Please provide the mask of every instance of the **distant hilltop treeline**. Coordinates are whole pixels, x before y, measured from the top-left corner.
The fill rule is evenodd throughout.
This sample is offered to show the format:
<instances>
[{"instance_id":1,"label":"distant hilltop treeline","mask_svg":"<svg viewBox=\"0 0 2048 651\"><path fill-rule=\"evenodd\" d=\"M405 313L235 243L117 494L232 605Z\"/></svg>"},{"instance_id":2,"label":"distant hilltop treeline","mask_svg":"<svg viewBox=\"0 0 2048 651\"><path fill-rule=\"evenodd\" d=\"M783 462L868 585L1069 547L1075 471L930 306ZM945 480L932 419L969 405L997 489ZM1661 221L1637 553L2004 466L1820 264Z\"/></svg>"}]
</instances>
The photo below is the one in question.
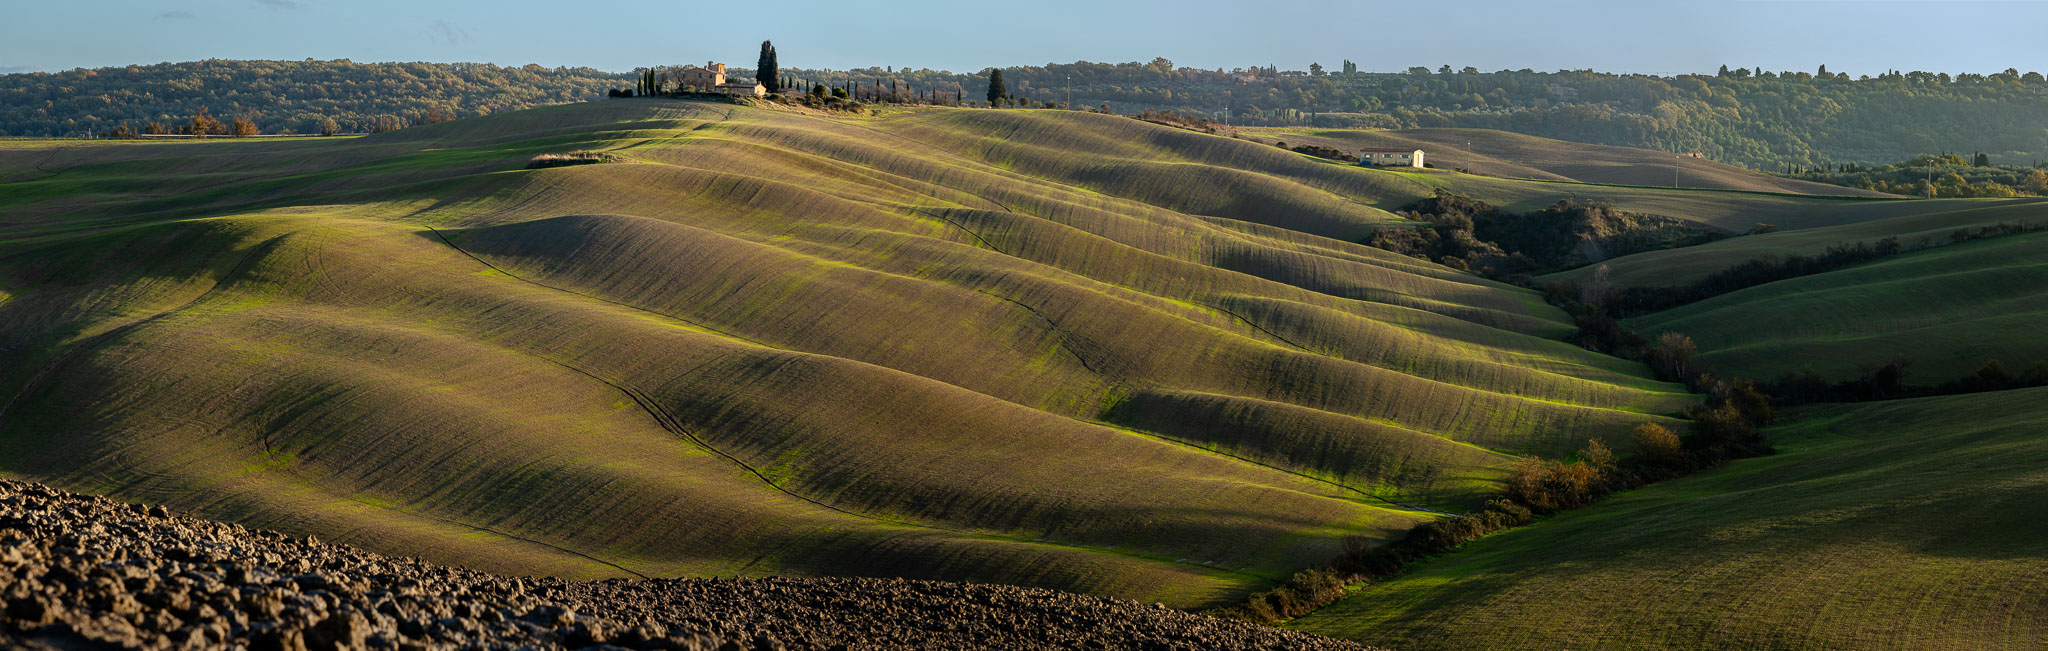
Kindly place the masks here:
<instances>
[{"instance_id":1,"label":"distant hilltop treeline","mask_svg":"<svg viewBox=\"0 0 2048 651\"><path fill-rule=\"evenodd\" d=\"M611 73L588 68L554 68L466 63L358 63L347 60L308 61L212 60L38 73L0 75L0 136L80 137L103 134L122 127L139 134L155 123L171 133L205 113L218 120L246 119L263 133L375 132L417 124L603 97L606 89L631 83L632 73Z\"/></svg>"},{"instance_id":2,"label":"distant hilltop treeline","mask_svg":"<svg viewBox=\"0 0 2048 651\"><path fill-rule=\"evenodd\" d=\"M1576 71L1538 72L1416 67L1400 73L1359 72L1351 61L1332 71L1315 64L1304 72L1263 66L1225 70L1181 67L1163 58L1144 63L1078 63L1004 68L1010 96L1132 113L1144 110L1197 112L1242 125L1354 127L1459 127L1496 129L1575 141L1694 153L1718 160L1768 170L1893 161L1941 151L1983 151L1999 162L2030 162L2048 155L2048 82L2040 73L2011 69L1995 74L1896 72L1853 78L1843 73L1766 71L1745 68L1673 77ZM0 136L71 136L185 121L202 106L221 118L244 117L264 132L372 131L554 103L604 98L608 90L633 86L641 73L527 65L208 60L204 61L0 76ZM959 72L889 67L837 70L781 68L786 77L835 87L900 84L915 91L979 98L987 92L987 71ZM751 69L732 68L734 77L753 78Z\"/></svg>"}]
</instances>

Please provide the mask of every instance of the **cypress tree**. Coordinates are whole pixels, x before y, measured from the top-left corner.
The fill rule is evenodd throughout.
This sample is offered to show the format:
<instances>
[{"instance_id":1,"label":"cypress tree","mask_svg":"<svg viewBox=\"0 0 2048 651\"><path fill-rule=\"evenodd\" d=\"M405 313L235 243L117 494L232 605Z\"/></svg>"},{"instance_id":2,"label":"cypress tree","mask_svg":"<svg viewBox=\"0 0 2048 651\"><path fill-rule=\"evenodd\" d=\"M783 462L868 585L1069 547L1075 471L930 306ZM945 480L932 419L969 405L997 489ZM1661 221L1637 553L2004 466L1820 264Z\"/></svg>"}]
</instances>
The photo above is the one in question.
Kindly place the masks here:
<instances>
[{"instance_id":1,"label":"cypress tree","mask_svg":"<svg viewBox=\"0 0 2048 651\"><path fill-rule=\"evenodd\" d=\"M769 93L779 92L781 88L778 77L778 65L775 48L770 41L764 40L762 44L758 61L756 77Z\"/></svg>"},{"instance_id":2,"label":"cypress tree","mask_svg":"<svg viewBox=\"0 0 2048 651\"><path fill-rule=\"evenodd\" d=\"M990 74L987 98L992 107L1009 96L1005 87L1001 69L993 69Z\"/></svg>"}]
</instances>

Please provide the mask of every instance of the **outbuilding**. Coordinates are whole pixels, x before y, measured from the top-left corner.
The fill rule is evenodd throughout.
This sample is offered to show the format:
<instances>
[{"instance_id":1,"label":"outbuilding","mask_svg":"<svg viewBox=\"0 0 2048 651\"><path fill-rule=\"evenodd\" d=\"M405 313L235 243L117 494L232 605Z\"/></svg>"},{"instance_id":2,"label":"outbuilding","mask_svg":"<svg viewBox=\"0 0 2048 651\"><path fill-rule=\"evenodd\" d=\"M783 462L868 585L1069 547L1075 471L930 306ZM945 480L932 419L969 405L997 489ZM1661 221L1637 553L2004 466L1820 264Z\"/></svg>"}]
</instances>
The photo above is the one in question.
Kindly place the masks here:
<instances>
[{"instance_id":1,"label":"outbuilding","mask_svg":"<svg viewBox=\"0 0 2048 651\"><path fill-rule=\"evenodd\" d=\"M1364 166L1395 166L1420 168L1425 166L1425 152L1420 149L1396 148L1364 148L1359 151L1360 164Z\"/></svg>"}]
</instances>

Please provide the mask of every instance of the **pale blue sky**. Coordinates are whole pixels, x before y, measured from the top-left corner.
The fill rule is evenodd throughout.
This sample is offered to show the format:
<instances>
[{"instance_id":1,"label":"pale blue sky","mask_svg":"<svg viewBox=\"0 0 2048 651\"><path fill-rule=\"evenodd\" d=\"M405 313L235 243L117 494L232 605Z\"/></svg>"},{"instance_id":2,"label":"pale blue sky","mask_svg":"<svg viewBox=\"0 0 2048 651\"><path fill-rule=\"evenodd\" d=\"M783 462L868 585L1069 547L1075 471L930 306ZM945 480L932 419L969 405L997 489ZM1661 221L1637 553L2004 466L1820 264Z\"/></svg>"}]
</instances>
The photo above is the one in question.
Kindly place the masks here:
<instances>
[{"instance_id":1,"label":"pale blue sky","mask_svg":"<svg viewBox=\"0 0 2048 651\"><path fill-rule=\"evenodd\" d=\"M797 67L905 66L959 71L1071 61L1143 61L1162 55L1184 65L1212 68L1271 64L1300 70L1314 60L1334 69L1346 57L1368 70L1393 71L1416 65L1551 70L1566 68L1665 74L1712 71L1719 65L1805 71L1826 63L1831 70L1870 75L1891 68L1942 71L2048 70L2048 0L1724 0L1687 2L1648 0L1397 0L1244 0L991 2L918 0L904 2L757 0L738 2L599 0L551 2L511 0L0 0L0 71L49 70L212 58L480 61L504 64L580 65L621 72L638 66L718 60L751 67L759 40L774 39L783 65Z\"/></svg>"}]
</instances>

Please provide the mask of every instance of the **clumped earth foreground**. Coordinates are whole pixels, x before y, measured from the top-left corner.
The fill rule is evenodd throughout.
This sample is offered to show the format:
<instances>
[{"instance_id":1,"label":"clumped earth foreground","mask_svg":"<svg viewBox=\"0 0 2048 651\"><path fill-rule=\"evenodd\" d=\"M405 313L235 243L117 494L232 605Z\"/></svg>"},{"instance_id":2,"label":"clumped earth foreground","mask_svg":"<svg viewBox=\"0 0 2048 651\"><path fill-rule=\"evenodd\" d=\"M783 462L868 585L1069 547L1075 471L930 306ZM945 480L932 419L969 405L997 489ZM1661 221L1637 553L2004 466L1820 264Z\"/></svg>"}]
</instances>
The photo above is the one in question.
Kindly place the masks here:
<instances>
[{"instance_id":1,"label":"clumped earth foreground","mask_svg":"<svg viewBox=\"0 0 2048 651\"><path fill-rule=\"evenodd\" d=\"M698 579L585 582L506 577L379 555L305 538L171 515L166 510L59 491L35 483L0 480L0 648L216 648L288 649L603 646L654 649L1032 648L1163 649L1188 648L1363 649L1354 644L1130 602L1008 586L876 579Z\"/></svg>"}]
</instances>

